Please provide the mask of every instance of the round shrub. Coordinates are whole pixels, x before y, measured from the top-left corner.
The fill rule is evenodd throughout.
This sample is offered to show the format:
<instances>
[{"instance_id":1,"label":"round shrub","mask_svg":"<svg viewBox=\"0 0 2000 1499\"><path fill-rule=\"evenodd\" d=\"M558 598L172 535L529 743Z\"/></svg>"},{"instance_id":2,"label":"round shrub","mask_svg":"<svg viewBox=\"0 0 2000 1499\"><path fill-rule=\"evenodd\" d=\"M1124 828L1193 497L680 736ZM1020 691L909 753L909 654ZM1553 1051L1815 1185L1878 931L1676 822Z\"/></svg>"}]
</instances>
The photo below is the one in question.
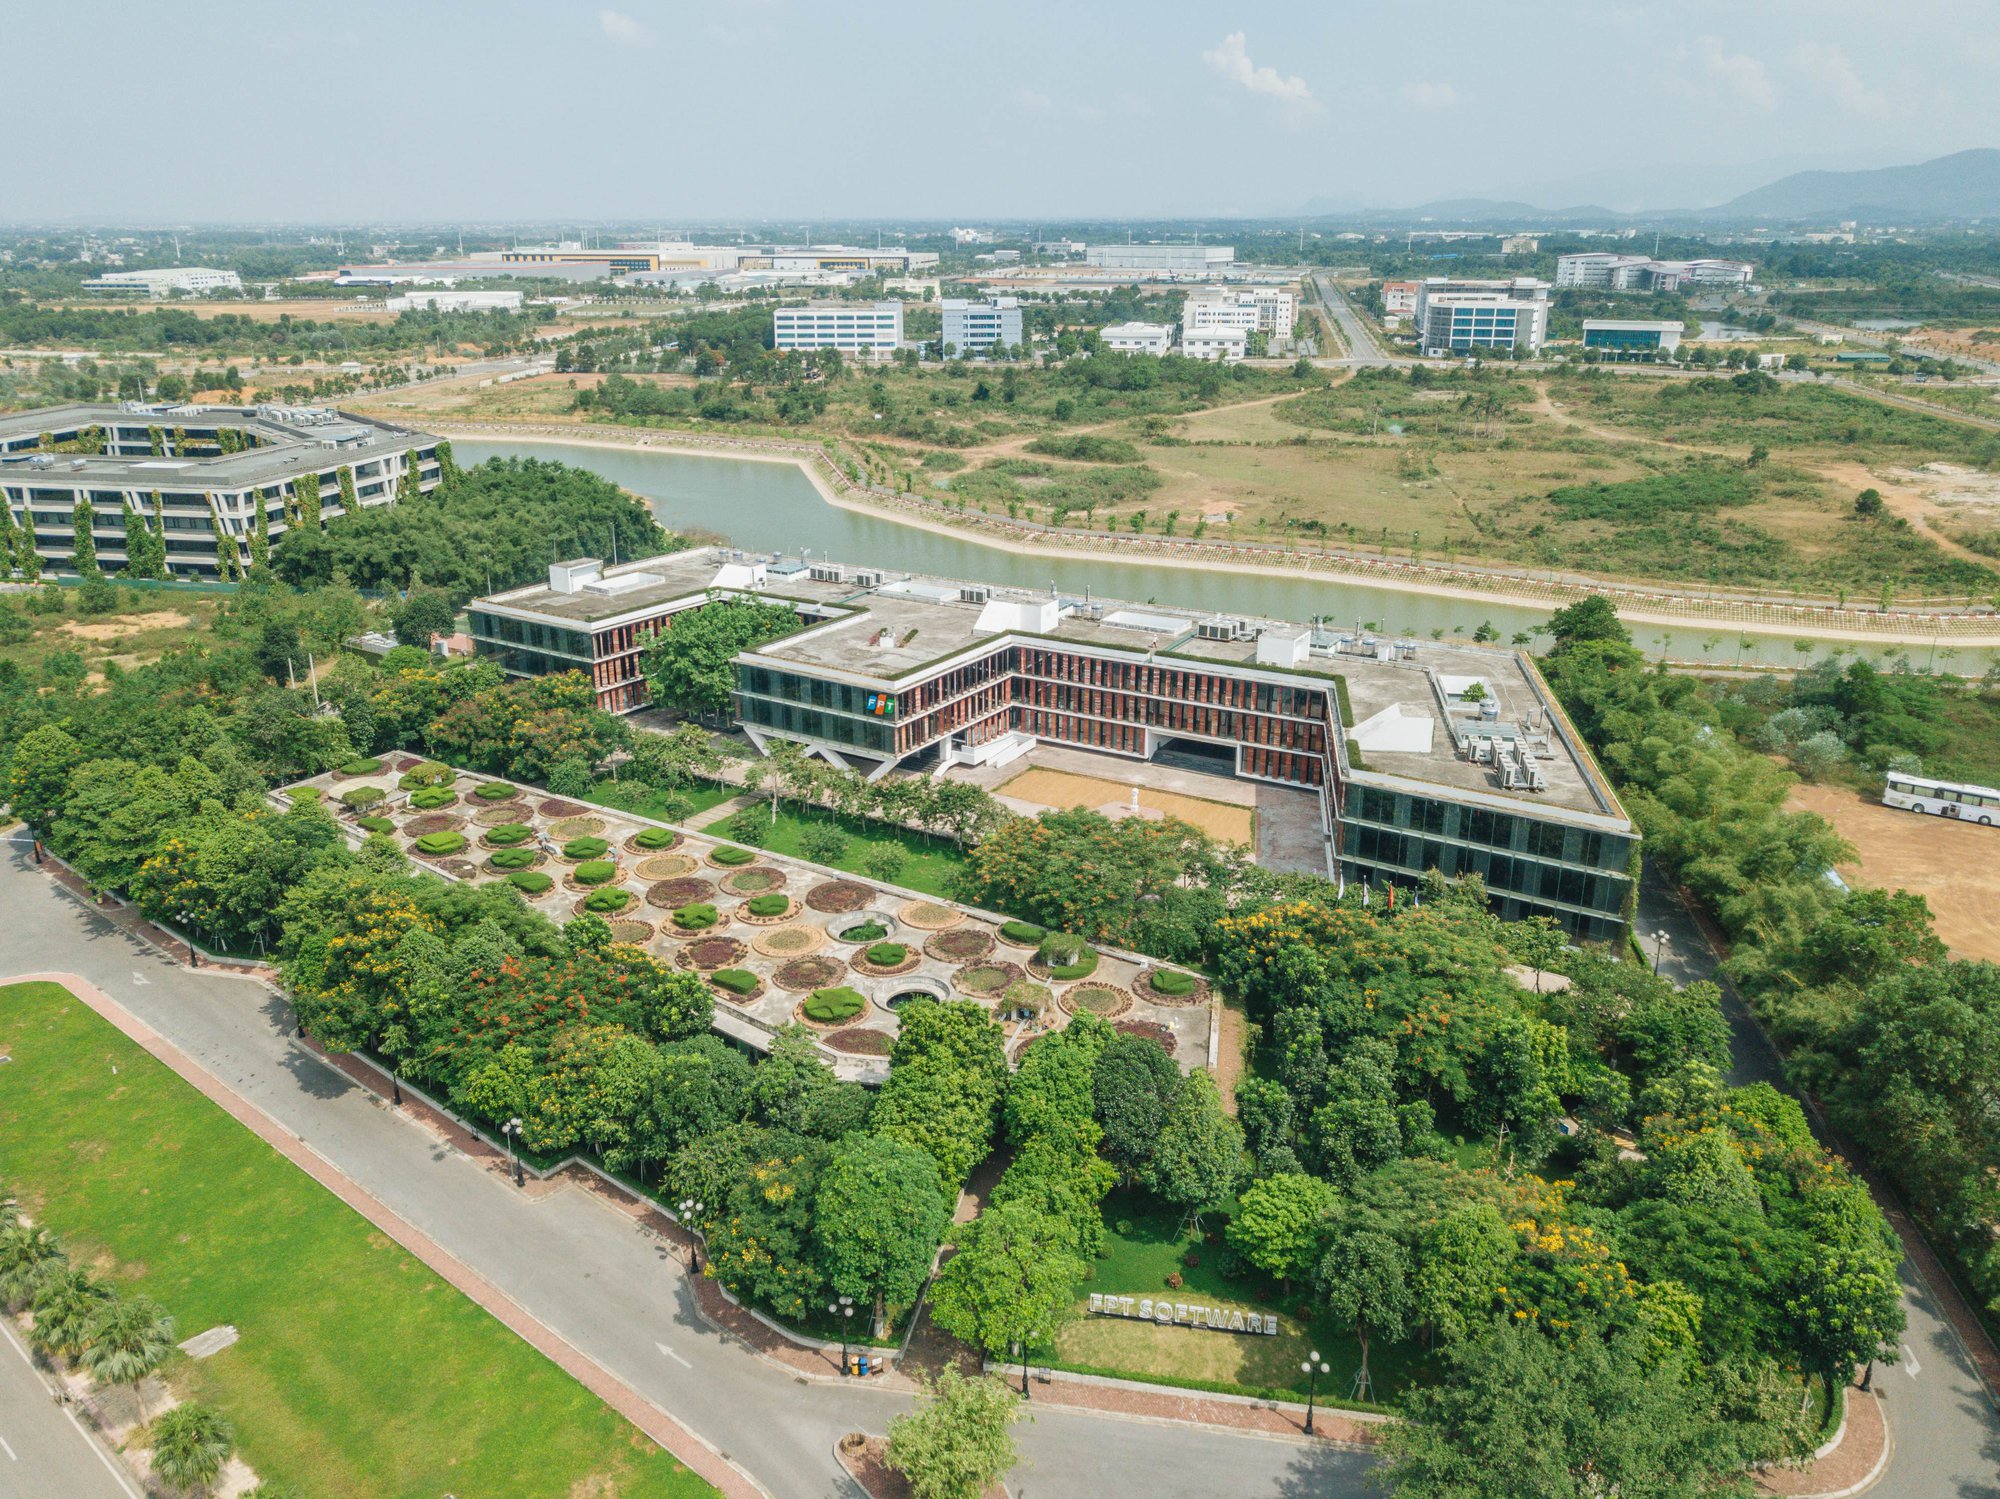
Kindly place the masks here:
<instances>
[{"instance_id":1,"label":"round shrub","mask_svg":"<svg viewBox=\"0 0 2000 1499\"><path fill-rule=\"evenodd\" d=\"M386 793L380 787L363 785L352 788L342 793L340 797L341 802L348 807L357 810L377 804L383 800Z\"/></svg>"},{"instance_id":2,"label":"round shrub","mask_svg":"<svg viewBox=\"0 0 2000 1499\"><path fill-rule=\"evenodd\" d=\"M694 903L675 910L671 915L675 925L685 930L702 930L715 925L718 919L718 913L714 905L706 903Z\"/></svg>"},{"instance_id":3,"label":"round shrub","mask_svg":"<svg viewBox=\"0 0 2000 1499\"><path fill-rule=\"evenodd\" d=\"M564 857L573 860L599 860L608 849L608 843L604 838L593 836L579 836L571 839L564 844L562 850Z\"/></svg>"},{"instance_id":4,"label":"round shrub","mask_svg":"<svg viewBox=\"0 0 2000 1499\"><path fill-rule=\"evenodd\" d=\"M384 833L393 832L396 826L393 820L382 816L367 816L356 819L357 825L367 832L374 833Z\"/></svg>"},{"instance_id":5,"label":"round shrub","mask_svg":"<svg viewBox=\"0 0 2000 1499\"><path fill-rule=\"evenodd\" d=\"M649 827L642 830L634 836L633 842L636 847L643 849L658 849L670 846L678 836L672 830L655 827Z\"/></svg>"},{"instance_id":6,"label":"round shrub","mask_svg":"<svg viewBox=\"0 0 2000 1499\"><path fill-rule=\"evenodd\" d=\"M576 883L587 886L602 885L610 881L617 872L615 863L608 860L590 860L576 866L572 873Z\"/></svg>"},{"instance_id":7,"label":"round shrub","mask_svg":"<svg viewBox=\"0 0 2000 1499\"><path fill-rule=\"evenodd\" d=\"M532 827L516 823L504 823L487 830L484 840L492 847L507 848L526 843L533 835Z\"/></svg>"},{"instance_id":8,"label":"round shrub","mask_svg":"<svg viewBox=\"0 0 2000 1499\"><path fill-rule=\"evenodd\" d=\"M381 759L369 758L360 758L341 765L338 769L338 774L343 777L358 777L374 775L382 771L383 765Z\"/></svg>"},{"instance_id":9,"label":"round shrub","mask_svg":"<svg viewBox=\"0 0 2000 1499\"><path fill-rule=\"evenodd\" d=\"M749 995L757 989L761 982L753 972L738 968L725 968L709 974L712 982L734 994Z\"/></svg>"},{"instance_id":10,"label":"round shrub","mask_svg":"<svg viewBox=\"0 0 2000 1499\"><path fill-rule=\"evenodd\" d=\"M537 856L533 850L518 848L501 849L492 855L490 861L495 868L503 870L515 870L529 868L534 863Z\"/></svg>"},{"instance_id":11,"label":"round shrub","mask_svg":"<svg viewBox=\"0 0 2000 1499\"><path fill-rule=\"evenodd\" d=\"M286 794L289 801L295 806L313 804L321 800L321 793L319 789L308 786L301 786L290 789Z\"/></svg>"},{"instance_id":12,"label":"round shrub","mask_svg":"<svg viewBox=\"0 0 2000 1499\"><path fill-rule=\"evenodd\" d=\"M758 856L753 850L730 846L716 848L711 855L713 862L726 866L735 866L749 863Z\"/></svg>"},{"instance_id":13,"label":"round shrub","mask_svg":"<svg viewBox=\"0 0 2000 1499\"><path fill-rule=\"evenodd\" d=\"M542 872L529 870L511 873L506 878L511 885L529 895L540 895L547 892L553 884L552 877Z\"/></svg>"},{"instance_id":14,"label":"round shrub","mask_svg":"<svg viewBox=\"0 0 2000 1499\"><path fill-rule=\"evenodd\" d=\"M420 810L435 810L452 805L456 799L456 793L445 787L425 787L412 792L409 799L410 806Z\"/></svg>"},{"instance_id":15,"label":"round shrub","mask_svg":"<svg viewBox=\"0 0 2000 1499\"><path fill-rule=\"evenodd\" d=\"M820 1023L836 1023L853 1017L866 1008L867 1001L862 994L847 985L817 990L805 1001L804 1012L808 1018Z\"/></svg>"},{"instance_id":16,"label":"round shrub","mask_svg":"<svg viewBox=\"0 0 2000 1499\"><path fill-rule=\"evenodd\" d=\"M747 903L747 909L752 916L763 918L772 917L784 914L790 908L791 902L789 897L780 893L774 893L755 897Z\"/></svg>"},{"instance_id":17,"label":"round shrub","mask_svg":"<svg viewBox=\"0 0 2000 1499\"><path fill-rule=\"evenodd\" d=\"M398 784L401 790L448 787L455 782L457 773L452 767L438 762L421 762L401 775Z\"/></svg>"},{"instance_id":18,"label":"round shrub","mask_svg":"<svg viewBox=\"0 0 2000 1499\"><path fill-rule=\"evenodd\" d=\"M434 856L450 855L461 851L468 845L464 834L453 831L443 831L424 835L416 840L415 847L423 854Z\"/></svg>"},{"instance_id":19,"label":"round shrub","mask_svg":"<svg viewBox=\"0 0 2000 1499\"><path fill-rule=\"evenodd\" d=\"M621 911L635 899L630 892L618 887L608 887L594 891L584 899L585 910L596 913L605 914Z\"/></svg>"},{"instance_id":20,"label":"round shrub","mask_svg":"<svg viewBox=\"0 0 2000 1499\"><path fill-rule=\"evenodd\" d=\"M1011 919L1001 926L1000 931L1003 938L1018 945L1027 946L1038 946L1048 934L1045 928L1029 923Z\"/></svg>"},{"instance_id":21,"label":"round shrub","mask_svg":"<svg viewBox=\"0 0 2000 1499\"><path fill-rule=\"evenodd\" d=\"M892 968L902 964L908 955L908 949L901 944L890 942L878 942L865 951L864 958L868 964L883 968Z\"/></svg>"},{"instance_id":22,"label":"round shrub","mask_svg":"<svg viewBox=\"0 0 2000 1499\"><path fill-rule=\"evenodd\" d=\"M505 782L488 782L477 787L473 794L480 799L488 801L497 801L506 800L516 795L516 788Z\"/></svg>"},{"instance_id":23,"label":"round shrub","mask_svg":"<svg viewBox=\"0 0 2000 1499\"><path fill-rule=\"evenodd\" d=\"M1158 993L1171 997L1184 997L1193 993L1197 986L1197 981L1192 975L1174 970L1156 969L1149 977L1149 986Z\"/></svg>"},{"instance_id":24,"label":"round shrub","mask_svg":"<svg viewBox=\"0 0 2000 1499\"><path fill-rule=\"evenodd\" d=\"M887 935L887 929L881 922L872 920L856 926L850 927L839 933L840 940L855 943L874 943Z\"/></svg>"}]
</instances>

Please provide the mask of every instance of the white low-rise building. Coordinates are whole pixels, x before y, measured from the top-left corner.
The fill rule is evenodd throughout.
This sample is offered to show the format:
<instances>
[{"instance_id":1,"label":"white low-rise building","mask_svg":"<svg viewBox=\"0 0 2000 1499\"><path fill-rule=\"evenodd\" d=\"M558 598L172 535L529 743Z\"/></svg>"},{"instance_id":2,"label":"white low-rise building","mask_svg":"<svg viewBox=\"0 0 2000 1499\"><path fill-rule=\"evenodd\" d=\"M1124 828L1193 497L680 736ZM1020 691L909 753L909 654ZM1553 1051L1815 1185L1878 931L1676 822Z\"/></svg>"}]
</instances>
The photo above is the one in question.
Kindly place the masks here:
<instances>
[{"instance_id":1,"label":"white low-rise building","mask_svg":"<svg viewBox=\"0 0 2000 1499\"><path fill-rule=\"evenodd\" d=\"M1148 243L1117 245L1091 245L1086 249L1086 264L1098 267L1179 274L1212 274L1227 270L1236 261L1233 246L1191 243Z\"/></svg>"},{"instance_id":2,"label":"white low-rise building","mask_svg":"<svg viewBox=\"0 0 2000 1499\"><path fill-rule=\"evenodd\" d=\"M1171 325L1137 321L1130 321L1104 327L1099 334L1100 346L1108 352L1162 356L1168 353L1172 345L1173 329Z\"/></svg>"},{"instance_id":3,"label":"white low-rise building","mask_svg":"<svg viewBox=\"0 0 2000 1499\"><path fill-rule=\"evenodd\" d=\"M1206 289L1188 294L1183 310L1183 329L1190 331L1236 329L1245 332L1262 332L1280 340L1292 337L1297 307L1291 291L1272 287L1232 287Z\"/></svg>"},{"instance_id":4,"label":"white low-rise building","mask_svg":"<svg viewBox=\"0 0 2000 1499\"><path fill-rule=\"evenodd\" d=\"M162 299L177 293L195 296L212 295L218 292L240 293L243 288L238 272L197 267L108 272L84 282L83 289L89 292L122 295L143 294L152 299Z\"/></svg>"},{"instance_id":5,"label":"white low-rise building","mask_svg":"<svg viewBox=\"0 0 2000 1499\"><path fill-rule=\"evenodd\" d=\"M1217 328L1198 330L1183 329L1180 351L1186 358L1212 361L1235 362L1245 358L1247 351L1247 331L1239 329Z\"/></svg>"},{"instance_id":6,"label":"white low-rise building","mask_svg":"<svg viewBox=\"0 0 2000 1499\"><path fill-rule=\"evenodd\" d=\"M820 302L798 307L778 308L774 313L774 347L782 352L833 348L841 352L867 358L888 358L901 346L903 334L903 305L899 300L873 303Z\"/></svg>"},{"instance_id":7,"label":"white low-rise building","mask_svg":"<svg viewBox=\"0 0 2000 1499\"><path fill-rule=\"evenodd\" d=\"M435 290L415 290L386 299L385 306L388 311L429 310L444 312L491 311L518 311L523 305L525 294L517 290L471 290L439 289Z\"/></svg>"},{"instance_id":8,"label":"white low-rise building","mask_svg":"<svg viewBox=\"0 0 2000 1499\"><path fill-rule=\"evenodd\" d=\"M1018 297L991 297L981 300L946 298L942 300L942 342L946 357L998 348L1017 348L1025 346L1022 314Z\"/></svg>"}]
</instances>

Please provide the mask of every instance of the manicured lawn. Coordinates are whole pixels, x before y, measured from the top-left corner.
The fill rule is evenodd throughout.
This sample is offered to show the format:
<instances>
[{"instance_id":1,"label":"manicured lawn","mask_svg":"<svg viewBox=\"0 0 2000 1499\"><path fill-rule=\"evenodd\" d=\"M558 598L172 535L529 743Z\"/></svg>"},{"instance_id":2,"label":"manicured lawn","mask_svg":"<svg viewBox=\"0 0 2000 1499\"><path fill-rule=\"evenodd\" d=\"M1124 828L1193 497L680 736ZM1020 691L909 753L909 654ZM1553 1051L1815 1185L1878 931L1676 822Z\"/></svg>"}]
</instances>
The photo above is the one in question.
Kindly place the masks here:
<instances>
[{"instance_id":1,"label":"manicured lawn","mask_svg":"<svg viewBox=\"0 0 2000 1499\"><path fill-rule=\"evenodd\" d=\"M605 806L664 821L682 821L740 794L740 788L714 783L698 782L677 792L666 792L650 787L638 792L636 783L615 781L605 777L596 782L588 799ZM669 812L678 812L680 816L669 816Z\"/></svg>"},{"instance_id":2,"label":"manicured lawn","mask_svg":"<svg viewBox=\"0 0 2000 1499\"><path fill-rule=\"evenodd\" d=\"M1220 1272L1227 1246L1206 1244L1199 1233L1182 1233L1178 1213L1160 1210L1140 1194L1120 1191L1104 1201L1107 1255L1097 1261L1095 1276L1079 1289L1079 1316L1058 1334L1055 1364L1089 1371L1250 1394L1305 1397L1306 1381L1300 1366L1315 1348L1332 1371L1319 1379L1319 1397L1328 1403L1346 1403L1360 1358L1351 1327L1300 1318L1311 1302L1310 1288L1296 1284L1288 1296L1269 1278L1253 1270L1233 1279ZM1086 1299L1091 1292L1140 1298L1167 1296L1170 1300L1279 1314L1282 1330L1276 1335L1237 1334L1183 1326L1161 1326L1089 1314ZM1412 1377L1421 1377L1423 1359L1413 1345L1387 1346L1378 1340L1370 1353L1375 1404L1387 1403ZM1209 1215L1203 1222L1213 1232L1225 1226L1222 1215ZM1169 1290L1165 1278L1176 1271L1184 1278L1182 1287ZM1188 1267L1183 1257L1192 1250L1200 1255L1200 1264Z\"/></svg>"},{"instance_id":3,"label":"manicured lawn","mask_svg":"<svg viewBox=\"0 0 2000 1499\"><path fill-rule=\"evenodd\" d=\"M177 1318L181 1337L227 1322L241 1330L237 1345L200 1363L176 1357L167 1375L184 1394L220 1405L236 1426L243 1456L265 1481L286 1483L302 1493L432 1499L442 1495L691 1499L716 1492L490 1316L59 987L41 983L0 987L0 1051L12 1056L0 1079L0 1177L79 1259L94 1264L122 1289L154 1296Z\"/></svg>"},{"instance_id":4,"label":"manicured lawn","mask_svg":"<svg viewBox=\"0 0 2000 1499\"><path fill-rule=\"evenodd\" d=\"M831 866L851 873L865 873L864 864L872 851L887 846L897 847L906 857L892 883L927 894L951 898L954 879L965 863L965 853L955 844L873 822L815 815L805 818L792 811L781 811L763 846L778 854L804 858L799 839L808 828L832 822L848 835L848 844ZM727 837L727 824L708 830Z\"/></svg>"}]
</instances>

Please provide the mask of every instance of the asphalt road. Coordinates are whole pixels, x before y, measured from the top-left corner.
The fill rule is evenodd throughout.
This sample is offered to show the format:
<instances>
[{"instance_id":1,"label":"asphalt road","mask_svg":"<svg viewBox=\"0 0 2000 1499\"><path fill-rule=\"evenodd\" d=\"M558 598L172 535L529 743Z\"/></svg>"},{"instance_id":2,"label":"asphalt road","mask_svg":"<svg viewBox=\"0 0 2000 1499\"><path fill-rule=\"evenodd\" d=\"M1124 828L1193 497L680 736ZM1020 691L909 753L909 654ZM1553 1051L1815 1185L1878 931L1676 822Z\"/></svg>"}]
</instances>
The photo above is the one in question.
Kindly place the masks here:
<instances>
[{"instance_id":1,"label":"asphalt road","mask_svg":"<svg viewBox=\"0 0 2000 1499\"><path fill-rule=\"evenodd\" d=\"M98 1448L69 1411L55 1404L50 1390L30 1363L28 1352L11 1327L0 1327L0 1499L138 1499L138 1490L120 1474L109 1457Z\"/></svg>"},{"instance_id":2,"label":"asphalt road","mask_svg":"<svg viewBox=\"0 0 2000 1499\"><path fill-rule=\"evenodd\" d=\"M882 1430L907 1401L877 1388L814 1386L723 1342L695 1316L681 1258L623 1215L578 1190L532 1201L334 1071L292 1039L289 1008L261 986L207 971L188 973L61 893L10 840L0 863L0 975L39 971L76 971L113 996L394 1210L428 1233L560 1334L731 1457L781 1499L860 1493L833 1462L832 1445L848 1429ZM1281 1439L1098 1416L1038 1404L1018 1435L1024 1462L1009 1481L1020 1499L1124 1493L1154 1496L1360 1496L1369 1460L1353 1453ZM85 1491L42 1488L37 1495Z\"/></svg>"},{"instance_id":3,"label":"asphalt road","mask_svg":"<svg viewBox=\"0 0 2000 1499\"><path fill-rule=\"evenodd\" d=\"M1348 346L1348 357L1335 362L1363 366L1387 365L1393 362L1377 344L1362 318L1353 310L1342 290L1328 277L1316 276L1315 280L1328 313L1339 326Z\"/></svg>"},{"instance_id":4,"label":"asphalt road","mask_svg":"<svg viewBox=\"0 0 2000 1499\"><path fill-rule=\"evenodd\" d=\"M2000 1499L2000 1418L1985 1393L1954 1329L1945 1321L1930 1287L1906 1256L1901 1267L1907 1325L1900 1362L1875 1368L1874 1386L1881 1393L1891 1429L1892 1453L1875 1493L1899 1499ZM1730 1082L1739 1086L1764 1081L1788 1090L1779 1053L1750 1016L1746 1003L1722 974L1698 924L1649 865L1642 880L1637 922L1647 955L1660 951L1659 971L1681 984L1707 979L1719 983L1731 1033Z\"/></svg>"}]
</instances>

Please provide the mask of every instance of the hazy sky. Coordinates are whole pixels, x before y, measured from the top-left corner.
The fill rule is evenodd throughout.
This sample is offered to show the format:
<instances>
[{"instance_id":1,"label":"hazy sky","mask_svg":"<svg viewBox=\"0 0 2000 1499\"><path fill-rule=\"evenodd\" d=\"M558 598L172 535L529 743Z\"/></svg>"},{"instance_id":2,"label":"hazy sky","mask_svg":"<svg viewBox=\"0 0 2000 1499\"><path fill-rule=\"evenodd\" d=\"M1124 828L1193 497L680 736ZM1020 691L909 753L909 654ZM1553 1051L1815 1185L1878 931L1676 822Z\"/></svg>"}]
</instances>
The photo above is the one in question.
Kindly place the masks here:
<instances>
[{"instance_id":1,"label":"hazy sky","mask_svg":"<svg viewBox=\"0 0 2000 1499\"><path fill-rule=\"evenodd\" d=\"M558 0L178 0L100 0L85 9L47 3L11 6L1 98L0 217L155 220L656 219L665 226L730 216L1060 217L1288 212L1312 197L1395 205L1573 180L1618 207L1691 201L1708 179L1667 168L1753 163L1874 166L2000 141L2000 35L1993 0L1126 0L1016 0L1004 6L882 0L614 0L614 6Z\"/></svg>"}]
</instances>

